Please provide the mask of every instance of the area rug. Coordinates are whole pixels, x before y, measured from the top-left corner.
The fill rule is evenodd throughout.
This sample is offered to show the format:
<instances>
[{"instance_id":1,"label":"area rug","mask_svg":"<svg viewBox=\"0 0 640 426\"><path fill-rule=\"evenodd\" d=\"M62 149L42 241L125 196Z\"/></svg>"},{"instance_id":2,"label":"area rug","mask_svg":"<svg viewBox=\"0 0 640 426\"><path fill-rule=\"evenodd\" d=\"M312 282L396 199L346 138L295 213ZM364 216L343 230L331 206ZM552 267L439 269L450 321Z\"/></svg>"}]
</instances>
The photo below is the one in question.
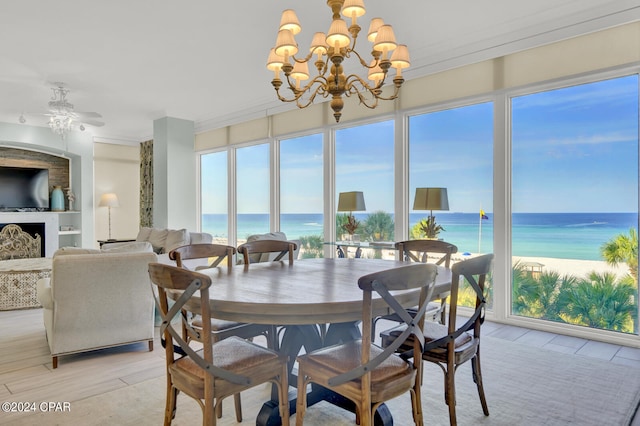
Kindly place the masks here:
<instances>
[{"instance_id":1,"label":"area rug","mask_svg":"<svg viewBox=\"0 0 640 426\"><path fill-rule=\"evenodd\" d=\"M640 373L637 369L595 359L559 353L497 338L483 337L482 365L486 394L490 412L488 418L483 415L475 385L472 380L470 366L466 364L459 368L456 376L457 396L457 416L459 425L583 425L614 426L629 425L640 400ZM70 412L37 414L6 423L12 425L162 425L166 382L163 375L140 383L73 403ZM443 374L435 364L426 363L423 390L423 407L426 425L449 425L448 411L443 396ZM305 425L355 425L355 415L326 403L320 403L309 408L305 416ZM244 421L240 424L255 425L255 418L263 401L268 398L270 390L267 385L262 385L242 394ZM173 425L201 425L201 413L197 403L182 394L178 402L178 410ZM396 426L413 425L409 396L403 396L388 402ZM224 417L218 421L218 425L237 425L231 397L224 405Z\"/></svg>"}]
</instances>

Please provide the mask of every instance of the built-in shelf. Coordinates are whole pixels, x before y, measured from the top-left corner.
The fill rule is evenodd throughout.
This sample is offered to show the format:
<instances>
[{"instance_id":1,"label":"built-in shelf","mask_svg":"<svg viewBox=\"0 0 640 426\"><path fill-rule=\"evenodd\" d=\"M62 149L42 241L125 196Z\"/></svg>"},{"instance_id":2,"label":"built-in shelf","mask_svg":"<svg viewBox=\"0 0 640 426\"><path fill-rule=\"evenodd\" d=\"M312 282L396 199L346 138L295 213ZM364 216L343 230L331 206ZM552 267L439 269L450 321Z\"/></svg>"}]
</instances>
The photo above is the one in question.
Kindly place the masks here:
<instances>
[{"instance_id":1,"label":"built-in shelf","mask_svg":"<svg viewBox=\"0 0 640 426\"><path fill-rule=\"evenodd\" d=\"M73 229L75 230L59 231L59 235L76 235L81 234L81 230Z\"/></svg>"}]
</instances>

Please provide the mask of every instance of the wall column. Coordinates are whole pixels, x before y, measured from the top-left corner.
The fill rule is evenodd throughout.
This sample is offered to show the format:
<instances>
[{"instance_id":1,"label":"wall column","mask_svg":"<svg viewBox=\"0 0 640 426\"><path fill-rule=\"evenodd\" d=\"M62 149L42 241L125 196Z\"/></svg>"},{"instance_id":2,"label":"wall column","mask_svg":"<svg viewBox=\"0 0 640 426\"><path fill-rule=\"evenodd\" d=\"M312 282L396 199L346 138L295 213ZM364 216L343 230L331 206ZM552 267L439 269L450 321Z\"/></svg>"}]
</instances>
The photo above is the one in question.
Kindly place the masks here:
<instances>
[{"instance_id":1,"label":"wall column","mask_svg":"<svg viewBox=\"0 0 640 426\"><path fill-rule=\"evenodd\" d=\"M197 228L197 194L196 157L194 153L195 131L193 122L187 120L165 117L154 121L153 134L154 197L153 206L153 224L155 228L186 229L194 232Z\"/></svg>"}]
</instances>

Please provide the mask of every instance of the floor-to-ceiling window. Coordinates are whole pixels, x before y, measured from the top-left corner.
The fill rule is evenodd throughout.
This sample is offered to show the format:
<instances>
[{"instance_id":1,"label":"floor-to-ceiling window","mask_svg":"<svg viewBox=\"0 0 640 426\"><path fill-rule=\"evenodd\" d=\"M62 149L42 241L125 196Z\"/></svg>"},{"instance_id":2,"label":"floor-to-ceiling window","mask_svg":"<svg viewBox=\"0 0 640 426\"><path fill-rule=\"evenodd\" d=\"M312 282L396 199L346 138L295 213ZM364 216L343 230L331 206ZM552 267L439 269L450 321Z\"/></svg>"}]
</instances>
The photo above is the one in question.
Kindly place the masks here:
<instances>
[{"instance_id":1,"label":"floor-to-ceiling window","mask_svg":"<svg viewBox=\"0 0 640 426\"><path fill-rule=\"evenodd\" d=\"M512 239L513 273L511 311L516 315L627 333L637 332L638 268L637 234L638 216L638 75L621 77L515 97L511 99L512 133Z\"/></svg>"},{"instance_id":2,"label":"floor-to-ceiling window","mask_svg":"<svg viewBox=\"0 0 640 426\"><path fill-rule=\"evenodd\" d=\"M393 119L345 128L329 125L308 135L253 145L229 146L223 151L202 155L202 230L241 243L249 234L281 230L291 239L315 238L309 254L324 240L343 242L348 232L342 226L348 213L353 213L359 224L352 239L371 243L423 237L415 225L432 212L412 209L416 188L448 188L449 211L432 211L442 229L438 236L459 246L455 261L496 250L496 282L490 277L489 312L495 319L553 330L562 329L607 340L625 341L638 332L637 238L638 220L638 76L632 75L562 88L545 84L544 89L527 87L492 94L492 102L450 104L424 113L396 114ZM366 206L364 211L336 212L336 235L325 232L333 224L323 196L333 194L336 208L340 192L362 191ZM375 248L362 251L362 257L394 257L396 252L376 243ZM404 187L407 178L406 202L399 203L397 190ZM404 235L394 235L394 222L400 216L399 228ZM393 158L406 149L408 166L404 170L405 158ZM399 126L406 126L407 139L401 138ZM353 243L346 250L349 257L356 255ZM228 220L233 226L227 237ZM227 206L227 198L235 203Z\"/></svg>"},{"instance_id":3,"label":"floor-to-ceiling window","mask_svg":"<svg viewBox=\"0 0 640 426\"><path fill-rule=\"evenodd\" d=\"M486 102L436 111L409 117L409 239L425 238L430 230L438 231L434 237L455 244L458 248L457 260L479 253L489 253L493 251L493 225L492 221L493 191L493 102ZM413 210L416 188L447 188L448 210L440 211L429 211ZM460 300L462 304L474 304L473 291L468 291L468 300L463 296ZM435 227L428 219L432 214L435 219ZM488 305L492 305L492 298L488 297Z\"/></svg>"},{"instance_id":4,"label":"floor-to-ceiling window","mask_svg":"<svg viewBox=\"0 0 640 426\"><path fill-rule=\"evenodd\" d=\"M323 257L323 223L324 219L323 210L323 134L318 134L279 140L280 190L280 231L284 232L288 239L295 239L300 241L300 257Z\"/></svg>"},{"instance_id":5,"label":"floor-to-ceiling window","mask_svg":"<svg viewBox=\"0 0 640 426\"><path fill-rule=\"evenodd\" d=\"M216 243L227 244L229 240L228 231L228 169L227 165L228 153L225 151L202 154L200 158L201 200L201 227L203 232L210 233L214 238Z\"/></svg>"},{"instance_id":6,"label":"floor-to-ceiling window","mask_svg":"<svg viewBox=\"0 0 640 426\"><path fill-rule=\"evenodd\" d=\"M358 225L354 233L356 240L373 242L380 241L395 241L394 226L394 120L380 122L341 129L335 131L335 180L336 206L338 206L339 194L343 192L363 192L365 211L341 212L337 213L336 240L342 240L350 233L344 226L349 215L353 215ZM371 249L364 252L363 257L379 257L389 255L384 251Z\"/></svg>"},{"instance_id":7,"label":"floor-to-ceiling window","mask_svg":"<svg viewBox=\"0 0 640 426\"><path fill-rule=\"evenodd\" d=\"M235 151L236 155L236 179L237 239L238 244L245 242L250 235L270 232L270 162L269 145L267 143L239 148Z\"/></svg>"}]
</instances>

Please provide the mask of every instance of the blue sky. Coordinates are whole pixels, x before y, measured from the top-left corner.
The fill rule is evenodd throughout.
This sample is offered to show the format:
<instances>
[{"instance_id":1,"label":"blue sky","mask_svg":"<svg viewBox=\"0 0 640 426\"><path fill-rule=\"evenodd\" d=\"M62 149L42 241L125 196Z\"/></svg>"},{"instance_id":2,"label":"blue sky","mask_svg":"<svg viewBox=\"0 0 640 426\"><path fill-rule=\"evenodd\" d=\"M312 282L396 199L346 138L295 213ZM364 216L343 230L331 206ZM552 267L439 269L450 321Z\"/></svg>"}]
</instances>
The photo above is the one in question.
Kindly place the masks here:
<instances>
[{"instance_id":1,"label":"blue sky","mask_svg":"<svg viewBox=\"0 0 640 426\"><path fill-rule=\"evenodd\" d=\"M636 75L520 97L513 99L513 211L530 212L571 212L575 211L614 212L637 212L638 200L638 81Z\"/></svg>"},{"instance_id":2,"label":"blue sky","mask_svg":"<svg viewBox=\"0 0 640 426\"><path fill-rule=\"evenodd\" d=\"M636 76L620 78L517 97L512 100L513 180L513 212L637 212L638 197L638 80ZM492 211L493 194L493 102L479 104L409 117L409 168L410 204L416 187L448 187L450 212ZM393 120L336 130L336 193L347 191L363 191L368 212L379 210L393 212L393 181L394 177ZM322 134L281 141L281 212L286 213L322 212ZM263 144L237 150L238 176L238 213L267 213L269 197L269 145ZM203 213L226 213L226 154L207 155L203 161L203 182L217 182L203 190Z\"/></svg>"}]
</instances>

